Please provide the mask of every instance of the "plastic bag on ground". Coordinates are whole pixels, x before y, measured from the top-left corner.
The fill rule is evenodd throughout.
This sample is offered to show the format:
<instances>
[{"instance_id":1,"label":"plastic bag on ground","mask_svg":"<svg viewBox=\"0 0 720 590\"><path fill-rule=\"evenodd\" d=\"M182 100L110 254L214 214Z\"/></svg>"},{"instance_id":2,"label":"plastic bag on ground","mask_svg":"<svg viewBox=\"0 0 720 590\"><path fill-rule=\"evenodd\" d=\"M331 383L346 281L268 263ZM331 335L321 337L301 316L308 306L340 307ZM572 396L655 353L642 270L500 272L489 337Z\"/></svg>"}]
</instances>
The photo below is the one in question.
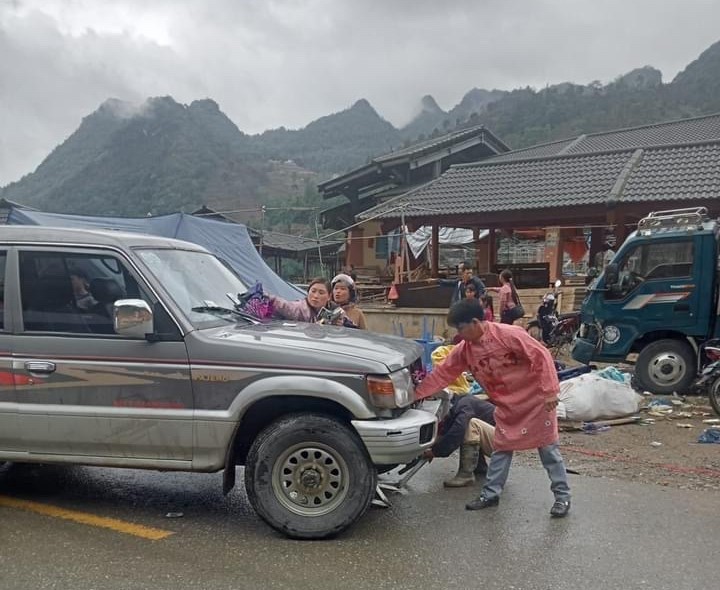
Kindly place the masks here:
<instances>
[{"instance_id":1,"label":"plastic bag on ground","mask_svg":"<svg viewBox=\"0 0 720 590\"><path fill-rule=\"evenodd\" d=\"M577 421L591 421L601 419L609 419L627 416L638 412L641 396L636 393L628 383L616 381L602 377L593 372L576 377L560 382L559 403L557 409L558 418Z\"/></svg>"},{"instance_id":2,"label":"plastic bag on ground","mask_svg":"<svg viewBox=\"0 0 720 590\"><path fill-rule=\"evenodd\" d=\"M629 383L631 379L631 375L627 373L624 373L615 367L613 366L609 366L595 372L597 375L604 378L624 383L626 382Z\"/></svg>"},{"instance_id":3,"label":"plastic bag on ground","mask_svg":"<svg viewBox=\"0 0 720 590\"><path fill-rule=\"evenodd\" d=\"M711 443L720 444L720 429L716 428L709 428L704 430L701 434L698 439L698 443Z\"/></svg>"}]
</instances>

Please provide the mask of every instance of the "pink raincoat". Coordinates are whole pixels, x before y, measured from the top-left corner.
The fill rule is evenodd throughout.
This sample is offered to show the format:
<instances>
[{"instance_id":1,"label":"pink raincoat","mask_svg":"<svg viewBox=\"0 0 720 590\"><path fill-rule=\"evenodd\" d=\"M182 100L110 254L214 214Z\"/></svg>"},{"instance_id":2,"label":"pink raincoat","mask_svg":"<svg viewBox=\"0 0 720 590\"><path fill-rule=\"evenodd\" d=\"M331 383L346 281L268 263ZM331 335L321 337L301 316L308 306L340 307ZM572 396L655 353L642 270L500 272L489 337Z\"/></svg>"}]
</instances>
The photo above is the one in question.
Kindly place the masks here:
<instances>
[{"instance_id":1,"label":"pink raincoat","mask_svg":"<svg viewBox=\"0 0 720 590\"><path fill-rule=\"evenodd\" d=\"M547 349L530 336L521 327L491 322L485 322L486 330L481 339L475 342L463 341L454 348L443 363L435 368L422 382L415 392L418 398L430 396L445 387L464 371L469 370L487 392L490 400L496 406L495 450L508 451L534 449L558 442L558 429L556 411L545 411L544 400L559 394L559 384L553 360Z\"/></svg>"}]
</instances>

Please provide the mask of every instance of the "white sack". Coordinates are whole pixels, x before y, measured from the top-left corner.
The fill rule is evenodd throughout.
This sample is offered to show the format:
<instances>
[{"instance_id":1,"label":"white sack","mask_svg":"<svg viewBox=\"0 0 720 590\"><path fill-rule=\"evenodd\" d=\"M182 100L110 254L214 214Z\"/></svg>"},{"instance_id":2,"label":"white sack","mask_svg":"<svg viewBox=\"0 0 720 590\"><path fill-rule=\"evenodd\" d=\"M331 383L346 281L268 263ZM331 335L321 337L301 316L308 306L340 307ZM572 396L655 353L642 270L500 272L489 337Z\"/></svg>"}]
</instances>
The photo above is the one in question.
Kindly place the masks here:
<instances>
[{"instance_id":1,"label":"white sack","mask_svg":"<svg viewBox=\"0 0 720 590\"><path fill-rule=\"evenodd\" d=\"M629 384L611 380L601 377L593 373L588 373L560 382L559 404L557 410L558 418L577 421L591 421L599 419L609 419L627 416L638 412L641 396L635 392Z\"/></svg>"}]
</instances>

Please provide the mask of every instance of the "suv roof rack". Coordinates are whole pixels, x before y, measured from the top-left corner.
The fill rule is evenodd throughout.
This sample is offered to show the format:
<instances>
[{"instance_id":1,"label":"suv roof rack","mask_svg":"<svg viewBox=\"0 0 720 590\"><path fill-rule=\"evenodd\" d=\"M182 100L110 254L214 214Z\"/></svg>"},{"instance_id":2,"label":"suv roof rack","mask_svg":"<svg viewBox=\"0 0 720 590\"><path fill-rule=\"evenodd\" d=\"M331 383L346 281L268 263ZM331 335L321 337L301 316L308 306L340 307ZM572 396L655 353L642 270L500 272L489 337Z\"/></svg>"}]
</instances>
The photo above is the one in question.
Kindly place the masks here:
<instances>
[{"instance_id":1,"label":"suv roof rack","mask_svg":"<svg viewBox=\"0 0 720 590\"><path fill-rule=\"evenodd\" d=\"M708 212L706 207L694 207L690 208L677 209L652 212L638 222L638 231L645 234L649 234L655 231L677 229L690 231L698 229L702 229L702 223L708 220Z\"/></svg>"}]
</instances>

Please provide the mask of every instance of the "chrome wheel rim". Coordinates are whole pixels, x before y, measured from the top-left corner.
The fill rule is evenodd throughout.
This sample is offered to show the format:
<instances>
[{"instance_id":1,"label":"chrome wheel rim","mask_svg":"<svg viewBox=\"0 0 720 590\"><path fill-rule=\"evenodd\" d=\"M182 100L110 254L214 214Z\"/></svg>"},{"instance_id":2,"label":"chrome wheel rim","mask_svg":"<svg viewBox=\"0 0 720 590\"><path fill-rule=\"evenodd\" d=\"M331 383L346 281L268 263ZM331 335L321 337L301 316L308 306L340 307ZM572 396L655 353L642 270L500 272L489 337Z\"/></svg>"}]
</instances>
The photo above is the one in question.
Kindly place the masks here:
<instances>
[{"instance_id":1,"label":"chrome wheel rim","mask_svg":"<svg viewBox=\"0 0 720 590\"><path fill-rule=\"evenodd\" d=\"M673 353L664 352L656 355L651 359L648 369L649 375L652 381L657 384L663 386L672 386L682 381L687 371L686 361L680 355Z\"/></svg>"}]
</instances>

